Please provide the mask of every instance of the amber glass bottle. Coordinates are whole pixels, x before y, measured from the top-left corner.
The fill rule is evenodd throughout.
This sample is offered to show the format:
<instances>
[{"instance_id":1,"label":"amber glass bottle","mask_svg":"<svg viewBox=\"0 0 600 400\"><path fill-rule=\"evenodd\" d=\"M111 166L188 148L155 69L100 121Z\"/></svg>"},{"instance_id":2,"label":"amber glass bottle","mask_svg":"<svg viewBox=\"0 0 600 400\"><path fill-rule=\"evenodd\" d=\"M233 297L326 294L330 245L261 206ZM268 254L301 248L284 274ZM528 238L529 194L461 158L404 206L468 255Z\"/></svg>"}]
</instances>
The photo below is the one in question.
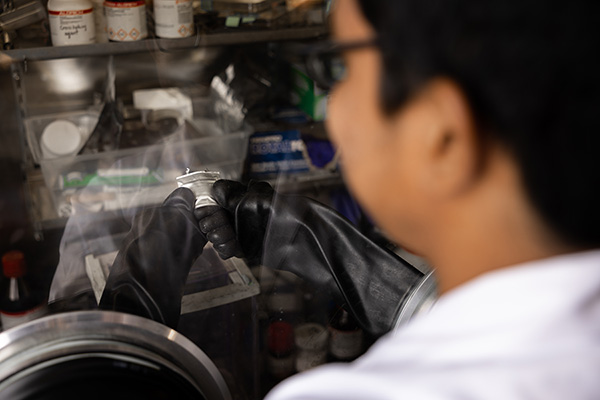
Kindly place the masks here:
<instances>
[{"instance_id":1,"label":"amber glass bottle","mask_svg":"<svg viewBox=\"0 0 600 400\"><path fill-rule=\"evenodd\" d=\"M30 289L25 279L26 269L26 264L24 254L20 251L15 250L5 253L2 257L2 265L4 277L0 287L0 319L2 323L2 329L6 330L20 324L37 318L45 314L47 309L47 302L43 294L37 293Z\"/></svg>"}]
</instances>

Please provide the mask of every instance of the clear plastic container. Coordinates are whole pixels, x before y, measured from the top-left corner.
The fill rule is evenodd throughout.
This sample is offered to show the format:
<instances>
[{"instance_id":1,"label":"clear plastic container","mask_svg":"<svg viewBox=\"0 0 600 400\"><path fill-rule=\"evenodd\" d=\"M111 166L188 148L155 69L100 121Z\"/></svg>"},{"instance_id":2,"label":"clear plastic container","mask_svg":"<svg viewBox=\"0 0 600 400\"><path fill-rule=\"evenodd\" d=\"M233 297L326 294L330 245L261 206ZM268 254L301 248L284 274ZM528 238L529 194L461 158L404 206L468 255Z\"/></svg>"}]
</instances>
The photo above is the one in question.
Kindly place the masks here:
<instances>
[{"instance_id":1,"label":"clear plastic container","mask_svg":"<svg viewBox=\"0 0 600 400\"><path fill-rule=\"evenodd\" d=\"M60 217L67 217L75 211L82 212L93 212L129 209L152 204L160 204L169 193L177 187L176 177L183 175L188 168L193 171L204 170L218 171L223 179L239 179L242 173L251 127L245 126L241 131L168 142L149 146L137 147L93 154L87 154L49 159L41 157L39 161L46 185L49 189L56 210ZM201 128L205 126L208 131L219 131L216 122L208 120L194 120L194 127ZM38 143L33 143L33 148L39 148Z\"/></svg>"},{"instance_id":2,"label":"clear plastic container","mask_svg":"<svg viewBox=\"0 0 600 400\"><path fill-rule=\"evenodd\" d=\"M45 130L53 123L57 121L66 121L71 123L78 127L81 135L81 146L85 142L94 128L98 120L99 112L90 110L79 111L64 113L60 113L49 115L44 115L26 118L24 122L27 140L34 162L38 165L42 159L52 157L48 152L44 152L42 146L42 136ZM77 149L74 154L80 149Z\"/></svg>"}]
</instances>

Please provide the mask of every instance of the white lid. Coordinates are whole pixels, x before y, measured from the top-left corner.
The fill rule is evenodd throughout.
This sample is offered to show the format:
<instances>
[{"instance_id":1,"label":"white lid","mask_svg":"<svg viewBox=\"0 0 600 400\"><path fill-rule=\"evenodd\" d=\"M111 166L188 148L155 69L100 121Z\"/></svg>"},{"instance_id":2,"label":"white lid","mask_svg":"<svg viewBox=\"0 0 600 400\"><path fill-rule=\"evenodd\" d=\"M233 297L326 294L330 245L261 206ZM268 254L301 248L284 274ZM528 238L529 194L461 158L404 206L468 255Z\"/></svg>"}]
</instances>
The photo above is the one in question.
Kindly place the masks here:
<instances>
[{"instance_id":1,"label":"white lid","mask_svg":"<svg viewBox=\"0 0 600 400\"><path fill-rule=\"evenodd\" d=\"M179 88L162 88L158 89L144 89L133 91L133 100L134 108L142 110L177 110L185 119L192 119L193 115L193 107L191 98L183 93Z\"/></svg>"},{"instance_id":2,"label":"white lid","mask_svg":"<svg viewBox=\"0 0 600 400\"><path fill-rule=\"evenodd\" d=\"M306 350L314 350L312 351L322 350L326 348L328 342L329 334L328 330L322 325L317 323L305 323L297 326L294 330L294 335L296 346L301 349Z\"/></svg>"},{"instance_id":3,"label":"white lid","mask_svg":"<svg viewBox=\"0 0 600 400\"><path fill-rule=\"evenodd\" d=\"M73 123L67 120L55 120L46 126L41 136L41 147L47 157L56 157L70 155L76 152L80 147L82 140L81 133L78 127Z\"/></svg>"}]
</instances>

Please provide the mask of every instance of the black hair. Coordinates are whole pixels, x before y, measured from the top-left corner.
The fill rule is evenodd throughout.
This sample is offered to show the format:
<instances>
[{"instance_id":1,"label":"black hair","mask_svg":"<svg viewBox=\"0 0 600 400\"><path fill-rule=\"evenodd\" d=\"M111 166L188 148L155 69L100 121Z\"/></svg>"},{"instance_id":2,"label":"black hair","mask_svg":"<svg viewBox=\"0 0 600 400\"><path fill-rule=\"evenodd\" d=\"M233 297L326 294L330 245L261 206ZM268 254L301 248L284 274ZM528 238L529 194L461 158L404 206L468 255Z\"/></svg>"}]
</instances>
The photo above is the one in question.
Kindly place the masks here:
<instances>
[{"instance_id":1,"label":"black hair","mask_svg":"<svg viewBox=\"0 0 600 400\"><path fill-rule=\"evenodd\" d=\"M593 0L554 1L550 0L359 0L362 11L376 31L379 38L383 60L383 79L381 83L381 102L388 113L401 106L405 100L432 77L447 77L456 82L465 93L475 116L481 135L497 140L510 150L519 166L527 193L532 203L549 226L569 244L587 247L600 246L600 103L600 58L596 53L600 51L600 2Z\"/></svg>"}]
</instances>

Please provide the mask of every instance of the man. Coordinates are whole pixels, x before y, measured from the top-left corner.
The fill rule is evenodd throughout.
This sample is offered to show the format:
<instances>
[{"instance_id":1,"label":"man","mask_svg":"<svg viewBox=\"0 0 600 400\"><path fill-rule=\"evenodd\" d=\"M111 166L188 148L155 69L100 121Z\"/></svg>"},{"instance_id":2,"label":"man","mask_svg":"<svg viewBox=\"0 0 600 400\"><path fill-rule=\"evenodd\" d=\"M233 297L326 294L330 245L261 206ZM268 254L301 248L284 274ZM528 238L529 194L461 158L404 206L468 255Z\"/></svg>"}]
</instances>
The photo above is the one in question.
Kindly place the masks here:
<instances>
[{"instance_id":1,"label":"man","mask_svg":"<svg viewBox=\"0 0 600 400\"><path fill-rule=\"evenodd\" d=\"M594 153L600 142L597 114L600 104L595 53L599 38L596 27L600 14L596 2L498 1L398 1L340 0L333 11L333 38L340 43L365 42L376 38L377 45L345 51L346 76L332 91L327 124L332 139L341 151L345 177L354 194L375 220L394 240L425 256L434 265L441 296L430 313L417 317L405 327L379 340L362 358L349 365L328 365L291 378L274 389L267 399L597 399L600 395L600 276L598 189L600 169Z\"/></svg>"},{"instance_id":2,"label":"man","mask_svg":"<svg viewBox=\"0 0 600 400\"><path fill-rule=\"evenodd\" d=\"M329 364L295 376L281 383L267 396L268 400L317 399L595 399L600 396L600 263L600 223L598 183L600 171L594 152L600 147L598 62L594 56L600 44L597 32L598 6L594 1L559 3L537 0L476 1L472 0L337 0L332 13L333 38L347 69L331 93L327 124L332 140L340 150L344 174L350 189L381 229L395 242L424 256L434 266L441 296L429 313L420 315L401 328L380 338L363 357L350 364ZM219 211L196 212L201 232L228 256L238 242L246 256L257 254L260 247L270 260L275 256L263 249L282 232L292 240L328 230L324 210L286 200L279 209L271 188L252 185L248 190L224 181L215 183L215 198L234 220L235 236ZM389 272L393 263L346 227L330 240L356 246L353 255L312 246L324 265L335 259L350 267L339 275L354 276L351 270L366 261L376 261L368 267L376 270L381 259ZM389 298L389 286L407 281L383 278L376 272L382 291L340 289L350 304L367 304L364 315L371 316L371 307L381 311ZM298 246L272 246L285 261L297 255ZM378 321L380 330L390 321L384 309ZM313 218L290 218L301 210Z\"/></svg>"}]
</instances>

